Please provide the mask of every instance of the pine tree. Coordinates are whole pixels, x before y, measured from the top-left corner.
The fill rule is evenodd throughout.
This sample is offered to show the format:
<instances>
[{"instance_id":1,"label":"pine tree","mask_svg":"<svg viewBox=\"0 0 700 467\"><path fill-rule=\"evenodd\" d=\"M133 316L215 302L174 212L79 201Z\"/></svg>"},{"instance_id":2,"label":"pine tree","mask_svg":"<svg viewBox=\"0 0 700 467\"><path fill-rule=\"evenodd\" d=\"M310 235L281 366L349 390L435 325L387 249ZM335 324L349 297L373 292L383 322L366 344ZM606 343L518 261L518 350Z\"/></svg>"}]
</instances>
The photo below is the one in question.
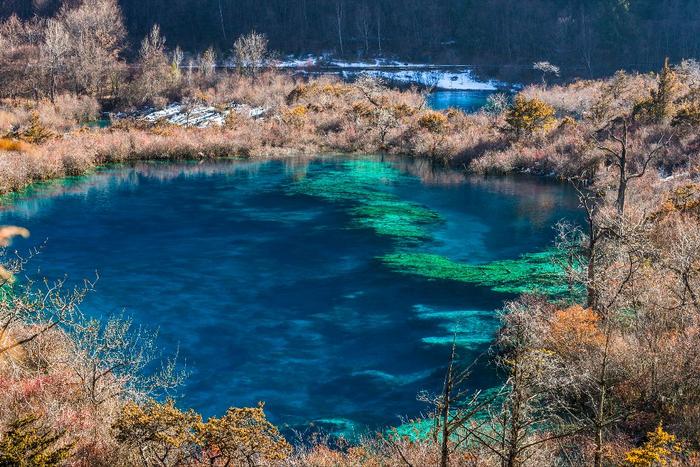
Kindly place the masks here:
<instances>
[{"instance_id":1,"label":"pine tree","mask_svg":"<svg viewBox=\"0 0 700 467\"><path fill-rule=\"evenodd\" d=\"M658 77L657 89L651 91L651 110L650 115L653 121L660 122L669 118L674 114L675 104L675 98L678 87L678 80L675 71L670 67L668 58L666 58L662 69Z\"/></svg>"}]
</instances>

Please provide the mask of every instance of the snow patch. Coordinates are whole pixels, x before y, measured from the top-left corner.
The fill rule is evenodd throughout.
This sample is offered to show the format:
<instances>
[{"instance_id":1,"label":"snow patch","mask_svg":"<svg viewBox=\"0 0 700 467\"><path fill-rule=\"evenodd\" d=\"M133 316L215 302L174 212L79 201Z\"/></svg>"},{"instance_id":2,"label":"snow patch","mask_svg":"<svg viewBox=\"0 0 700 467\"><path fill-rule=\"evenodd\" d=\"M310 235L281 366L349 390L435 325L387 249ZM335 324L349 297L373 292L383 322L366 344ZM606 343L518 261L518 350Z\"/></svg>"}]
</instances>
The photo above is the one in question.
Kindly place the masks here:
<instances>
[{"instance_id":1,"label":"snow patch","mask_svg":"<svg viewBox=\"0 0 700 467\"><path fill-rule=\"evenodd\" d=\"M223 126L228 115L232 112L251 118L261 118L267 113L268 109L260 107L251 107L246 105L233 103L228 105L225 109L221 109L205 105L186 106L179 103L173 103L161 109L148 108L131 114L116 114L115 119L133 118L137 120L155 124L158 122L166 122L173 125L203 128L213 126Z\"/></svg>"},{"instance_id":2,"label":"snow patch","mask_svg":"<svg viewBox=\"0 0 700 467\"><path fill-rule=\"evenodd\" d=\"M380 78L396 84L407 85L412 84L446 90L496 91L500 89L509 88L508 84L493 80L484 81L476 78L471 68L466 65L441 65L403 62L381 58L359 61L351 61L337 60L327 56L316 56L309 55L302 57L289 57L274 64L279 68L297 70L302 73L310 73L330 74L337 73L345 79L351 80L362 74Z\"/></svg>"},{"instance_id":3,"label":"snow patch","mask_svg":"<svg viewBox=\"0 0 700 467\"><path fill-rule=\"evenodd\" d=\"M480 81L475 78L470 70L460 71L428 70L405 70L395 71L373 70L364 70L362 74L386 80L391 82L408 85L413 84L445 90L466 90L495 91L504 87L503 84L493 80L487 81ZM343 72L344 78L353 78L353 73L349 72Z\"/></svg>"}]
</instances>

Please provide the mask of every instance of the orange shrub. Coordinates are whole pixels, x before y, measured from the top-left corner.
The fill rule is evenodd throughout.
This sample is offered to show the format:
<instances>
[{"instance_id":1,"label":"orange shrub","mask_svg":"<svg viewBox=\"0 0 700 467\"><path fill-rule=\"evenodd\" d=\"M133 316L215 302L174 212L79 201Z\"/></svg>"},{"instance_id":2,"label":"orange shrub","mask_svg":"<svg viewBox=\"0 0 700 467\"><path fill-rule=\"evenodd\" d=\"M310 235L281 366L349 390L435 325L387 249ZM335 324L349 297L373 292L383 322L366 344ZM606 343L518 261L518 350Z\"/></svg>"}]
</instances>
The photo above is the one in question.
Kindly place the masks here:
<instances>
[{"instance_id":1,"label":"orange shrub","mask_svg":"<svg viewBox=\"0 0 700 467\"><path fill-rule=\"evenodd\" d=\"M599 317L595 312L590 309L585 309L579 305L575 305L563 310L556 311L550 324L550 330L549 341L555 351L568 352L574 351L583 347L591 347L599 345L602 342L603 336L598 326Z\"/></svg>"},{"instance_id":2,"label":"orange shrub","mask_svg":"<svg viewBox=\"0 0 700 467\"><path fill-rule=\"evenodd\" d=\"M0 138L0 151L17 152L26 152L29 148L28 144L18 140L9 138Z\"/></svg>"}]
</instances>

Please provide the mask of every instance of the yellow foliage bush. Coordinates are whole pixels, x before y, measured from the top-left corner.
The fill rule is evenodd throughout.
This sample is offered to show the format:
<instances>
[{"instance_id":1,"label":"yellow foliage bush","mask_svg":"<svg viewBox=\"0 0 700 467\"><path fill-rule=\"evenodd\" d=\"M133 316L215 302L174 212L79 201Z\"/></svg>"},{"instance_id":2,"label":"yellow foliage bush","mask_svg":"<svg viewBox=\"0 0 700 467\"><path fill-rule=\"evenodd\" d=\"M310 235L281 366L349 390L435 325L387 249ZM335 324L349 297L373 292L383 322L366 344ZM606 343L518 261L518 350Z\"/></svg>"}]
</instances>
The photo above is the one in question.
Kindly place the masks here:
<instances>
[{"instance_id":1,"label":"yellow foliage bush","mask_svg":"<svg viewBox=\"0 0 700 467\"><path fill-rule=\"evenodd\" d=\"M680 109L673 118L670 124L675 127L696 127L700 126L700 103L694 102L695 103L687 104Z\"/></svg>"},{"instance_id":2,"label":"yellow foliage bush","mask_svg":"<svg viewBox=\"0 0 700 467\"><path fill-rule=\"evenodd\" d=\"M326 84L321 88L321 92L325 94L330 95L334 97L340 97L350 92L350 87L342 83L333 83L331 84Z\"/></svg>"},{"instance_id":3,"label":"yellow foliage bush","mask_svg":"<svg viewBox=\"0 0 700 467\"><path fill-rule=\"evenodd\" d=\"M287 97L287 103L290 104L304 98L308 98L323 95L339 98L350 93L352 89L351 87L344 83L317 83L315 82L310 84L300 84L295 87Z\"/></svg>"},{"instance_id":4,"label":"yellow foliage bush","mask_svg":"<svg viewBox=\"0 0 700 467\"><path fill-rule=\"evenodd\" d=\"M693 214L700 217L700 184L692 183L686 183L676 188L668 194L666 199L663 203L660 210L654 215L657 216L675 212Z\"/></svg>"},{"instance_id":5,"label":"yellow foliage bush","mask_svg":"<svg viewBox=\"0 0 700 467\"><path fill-rule=\"evenodd\" d=\"M12 422L5 433L0 438L0 466L23 466L50 467L63 465L70 456L73 445L62 442L63 434L44 429L39 426L39 418L33 415L29 415Z\"/></svg>"},{"instance_id":6,"label":"yellow foliage bush","mask_svg":"<svg viewBox=\"0 0 700 467\"><path fill-rule=\"evenodd\" d=\"M556 350L576 351L582 347L589 347L598 345L602 342L603 336L598 326L599 317L595 312L590 309L585 309L579 305L575 305L568 308L556 311L550 324L550 329L549 340Z\"/></svg>"},{"instance_id":7,"label":"yellow foliage bush","mask_svg":"<svg viewBox=\"0 0 700 467\"><path fill-rule=\"evenodd\" d=\"M169 400L163 404L152 401L142 406L129 402L123 408L119 417L113 427L118 441L139 450L146 459L159 460L167 459L177 463L187 456L188 447L196 441L193 429L201 421L201 417L193 411L183 412L176 408L173 400Z\"/></svg>"},{"instance_id":8,"label":"yellow foliage bush","mask_svg":"<svg viewBox=\"0 0 700 467\"><path fill-rule=\"evenodd\" d=\"M653 120L658 122L663 120L672 116L675 108L675 101L677 96L679 85L677 76L675 71L670 67L668 58L664 61L664 66L658 76L656 89L651 91L652 111Z\"/></svg>"},{"instance_id":9,"label":"yellow foliage bush","mask_svg":"<svg viewBox=\"0 0 700 467\"><path fill-rule=\"evenodd\" d=\"M191 410L184 412L178 409L171 399L163 403L151 401L142 406L129 402L124 406L118 419L113 426L117 441L137 451L144 460L153 460L155 464L180 465L190 465L200 460L206 459L208 465L267 465L275 461L284 460L291 454L292 448L276 427L266 419L262 402L256 408L230 408L222 418L212 417L204 424L200 415Z\"/></svg>"},{"instance_id":10,"label":"yellow foliage bush","mask_svg":"<svg viewBox=\"0 0 700 467\"><path fill-rule=\"evenodd\" d=\"M239 126L243 121L243 117L239 113L234 110L230 110L226 115L224 122L225 128L233 129Z\"/></svg>"},{"instance_id":11,"label":"yellow foliage bush","mask_svg":"<svg viewBox=\"0 0 700 467\"><path fill-rule=\"evenodd\" d=\"M41 144L53 136L53 133L49 130L41 123L39 115L37 112L33 112L30 119L29 126L25 131L20 134L20 138L24 141L34 144Z\"/></svg>"},{"instance_id":12,"label":"yellow foliage bush","mask_svg":"<svg viewBox=\"0 0 700 467\"><path fill-rule=\"evenodd\" d=\"M625 460L623 465L631 467L643 467L666 466L681 452L681 445L676 441L676 436L668 433L664 430L661 422L654 431L647 434L648 440L641 447L630 450L625 455Z\"/></svg>"},{"instance_id":13,"label":"yellow foliage bush","mask_svg":"<svg viewBox=\"0 0 700 467\"><path fill-rule=\"evenodd\" d=\"M299 127L303 126L306 121L309 111L307 107L302 105L297 105L283 112L283 119L285 123L292 126Z\"/></svg>"},{"instance_id":14,"label":"yellow foliage bush","mask_svg":"<svg viewBox=\"0 0 700 467\"><path fill-rule=\"evenodd\" d=\"M399 103L392 106L392 111L394 115L398 118L403 118L413 116L416 112L416 108L409 105L405 103Z\"/></svg>"},{"instance_id":15,"label":"yellow foliage bush","mask_svg":"<svg viewBox=\"0 0 700 467\"><path fill-rule=\"evenodd\" d=\"M639 119L651 122L660 123L672 117L676 111L679 84L676 72L670 67L668 59L666 59L664 66L657 78L656 88L651 90L648 97L640 100L634 105L633 110L634 115Z\"/></svg>"},{"instance_id":16,"label":"yellow foliage bush","mask_svg":"<svg viewBox=\"0 0 700 467\"><path fill-rule=\"evenodd\" d=\"M540 131L546 131L552 128L556 122L555 115L555 110L552 106L537 98L529 99L522 95L517 95L512 106L507 113L506 117L506 121L517 136L525 134L530 134Z\"/></svg>"},{"instance_id":17,"label":"yellow foliage bush","mask_svg":"<svg viewBox=\"0 0 700 467\"><path fill-rule=\"evenodd\" d=\"M266 464L287 458L291 452L291 447L276 427L267 420L263 409L265 405L261 403L255 408L230 408L223 418L212 417L204 424L199 424L197 428L199 442L210 461L218 460L226 465L245 465L254 462L256 466L262 461Z\"/></svg>"},{"instance_id":18,"label":"yellow foliage bush","mask_svg":"<svg viewBox=\"0 0 700 467\"><path fill-rule=\"evenodd\" d=\"M418 121L418 125L422 128L427 130L432 133L440 133L444 131L447 126L448 120L447 116L439 112L433 111L427 111L420 117Z\"/></svg>"},{"instance_id":19,"label":"yellow foliage bush","mask_svg":"<svg viewBox=\"0 0 700 467\"><path fill-rule=\"evenodd\" d=\"M371 103L364 101L357 101L352 104L352 110L354 115L364 118L368 118L372 116L376 108Z\"/></svg>"}]
</instances>

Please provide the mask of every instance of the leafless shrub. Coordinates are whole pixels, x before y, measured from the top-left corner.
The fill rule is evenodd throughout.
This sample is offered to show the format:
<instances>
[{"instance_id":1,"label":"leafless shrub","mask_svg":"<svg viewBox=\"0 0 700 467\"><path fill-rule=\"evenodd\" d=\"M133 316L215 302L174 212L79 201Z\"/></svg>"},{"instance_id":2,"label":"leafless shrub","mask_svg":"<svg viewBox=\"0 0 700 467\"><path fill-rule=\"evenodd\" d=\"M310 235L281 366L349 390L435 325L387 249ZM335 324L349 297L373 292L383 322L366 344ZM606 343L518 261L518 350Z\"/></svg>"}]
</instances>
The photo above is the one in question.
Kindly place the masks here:
<instances>
[{"instance_id":1,"label":"leafless shrub","mask_svg":"<svg viewBox=\"0 0 700 467\"><path fill-rule=\"evenodd\" d=\"M255 76L264 65L268 57L268 41L265 35L252 31L249 34L239 37L234 44L233 48L234 60L240 72Z\"/></svg>"}]
</instances>

